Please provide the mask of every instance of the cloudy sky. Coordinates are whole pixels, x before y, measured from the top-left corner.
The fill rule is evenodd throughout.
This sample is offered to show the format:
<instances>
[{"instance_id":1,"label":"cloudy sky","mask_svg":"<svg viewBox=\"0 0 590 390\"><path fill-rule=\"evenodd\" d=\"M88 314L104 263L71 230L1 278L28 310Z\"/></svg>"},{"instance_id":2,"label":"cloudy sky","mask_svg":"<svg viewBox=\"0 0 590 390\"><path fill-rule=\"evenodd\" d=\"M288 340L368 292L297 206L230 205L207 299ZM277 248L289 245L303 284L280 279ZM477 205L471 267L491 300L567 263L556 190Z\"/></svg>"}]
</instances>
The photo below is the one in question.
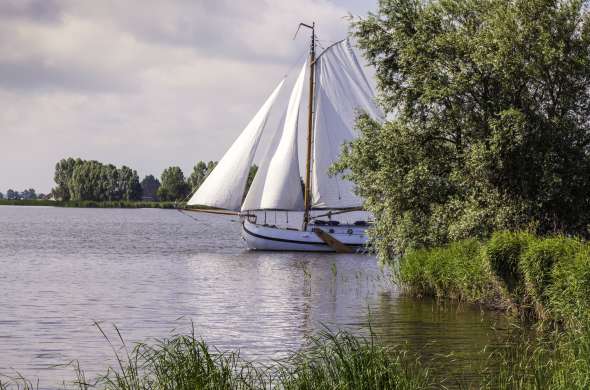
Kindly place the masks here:
<instances>
[{"instance_id":1,"label":"cloudy sky","mask_svg":"<svg viewBox=\"0 0 590 390\"><path fill-rule=\"evenodd\" d=\"M319 40L325 44L345 37L348 29L347 14L363 15L376 7L376 0L111 0L90 1L70 0L0 0L0 190L34 188L39 192L48 192L53 185L53 168L56 161L69 156L127 165L138 170L140 176L151 173L158 176L166 166L179 165L187 174L197 160L218 160L274 86L305 54L308 43L307 34L292 40L298 22L317 21Z\"/></svg>"}]
</instances>

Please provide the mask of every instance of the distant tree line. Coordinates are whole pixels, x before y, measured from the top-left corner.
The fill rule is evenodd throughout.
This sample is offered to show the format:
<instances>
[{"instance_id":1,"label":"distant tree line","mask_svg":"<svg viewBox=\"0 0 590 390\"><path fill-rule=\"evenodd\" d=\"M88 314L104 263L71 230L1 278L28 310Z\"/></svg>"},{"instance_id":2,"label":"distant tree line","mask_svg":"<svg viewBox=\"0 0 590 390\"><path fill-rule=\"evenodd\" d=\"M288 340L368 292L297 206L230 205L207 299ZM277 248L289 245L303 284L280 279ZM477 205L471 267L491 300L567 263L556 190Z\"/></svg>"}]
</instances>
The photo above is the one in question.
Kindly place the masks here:
<instances>
[{"instance_id":1,"label":"distant tree line","mask_svg":"<svg viewBox=\"0 0 590 390\"><path fill-rule=\"evenodd\" d=\"M119 168L111 164L104 164L97 161L68 158L61 160L56 164L54 178L56 186L52 191L52 196L59 200L74 200L111 201L116 200L183 201L197 190L218 163L214 161L205 162L200 160L194 167L187 179L179 166L168 167L162 173L159 179L150 174L145 176L140 182L136 171L126 166ZM248 190L257 170L257 166L253 165L250 170L247 185Z\"/></svg>"},{"instance_id":2,"label":"distant tree line","mask_svg":"<svg viewBox=\"0 0 590 390\"><path fill-rule=\"evenodd\" d=\"M10 189L7 190L6 194L0 193L0 200L6 199L9 200L29 200L44 199L48 199L52 196L50 194L46 195L42 193L37 194L34 188L30 188L22 191L21 192Z\"/></svg>"},{"instance_id":3,"label":"distant tree line","mask_svg":"<svg viewBox=\"0 0 590 390\"><path fill-rule=\"evenodd\" d=\"M86 200L103 201L124 200L128 201L141 199L142 190L137 172L126 166L118 168L111 164L106 164L93 160L87 160L69 158L60 160L55 167L54 179L56 186L52 191L55 198L63 200Z\"/></svg>"},{"instance_id":4,"label":"distant tree line","mask_svg":"<svg viewBox=\"0 0 590 390\"><path fill-rule=\"evenodd\" d=\"M168 167L162 173L159 179L150 174L145 176L140 183L137 171L123 165L119 168L112 164L105 164L95 160L85 160L78 158L67 158L59 161L55 166L54 180L56 185L49 194L37 194L33 188L27 189L21 192L10 189L4 194L0 191L0 199L15 200L53 199L64 201L135 201L139 200L150 201L184 201L197 190L216 166L216 161L200 161L194 166L190 175L186 179L181 168L177 166ZM246 194L259 167L254 164L250 169L246 189Z\"/></svg>"}]
</instances>

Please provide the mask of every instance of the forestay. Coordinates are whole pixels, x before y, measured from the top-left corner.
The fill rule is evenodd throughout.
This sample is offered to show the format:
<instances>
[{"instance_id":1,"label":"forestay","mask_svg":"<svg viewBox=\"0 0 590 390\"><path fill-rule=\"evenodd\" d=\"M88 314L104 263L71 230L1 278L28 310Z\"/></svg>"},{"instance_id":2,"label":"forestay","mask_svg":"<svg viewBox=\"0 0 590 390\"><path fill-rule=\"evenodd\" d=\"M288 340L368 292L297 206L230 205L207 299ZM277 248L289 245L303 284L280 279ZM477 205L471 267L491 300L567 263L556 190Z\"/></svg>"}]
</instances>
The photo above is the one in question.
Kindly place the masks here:
<instances>
[{"instance_id":1,"label":"forestay","mask_svg":"<svg viewBox=\"0 0 590 390\"><path fill-rule=\"evenodd\" d=\"M303 194L300 177L297 141L299 109L302 97L307 65L307 61L303 66L295 83L291 93L285 117L281 139L270 161L263 161L249 192L242 206L242 210L266 209L303 211Z\"/></svg>"},{"instance_id":2,"label":"forestay","mask_svg":"<svg viewBox=\"0 0 590 390\"><path fill-rule=\"evenodd\" d=\"M283 79L247 126L225 154L211 173L187 203L189 205L201 205L231 210L239 210L245 189L249 170L251 166L269 113L284 83Z\"/></svg>"},{"instance_id":3,"label":"forestay","mask_svg":"<svg viewBox=\"0 0 590 390\"><path fill-rule=\"evenodd\" d=\"M343 144L356 138L354 126L356 118L360 112L364 112L376 119L380 119L383 115L374 102L374 92L365 75L348 39L335 44L320 55L316 62L316 107L313 150L312 191L312 207L337 209L358 207L362 206L362 199L353 193L353 183L343 179L342 175L328 176L329 167L338 159Z\"/></svg>"}]
</instances>

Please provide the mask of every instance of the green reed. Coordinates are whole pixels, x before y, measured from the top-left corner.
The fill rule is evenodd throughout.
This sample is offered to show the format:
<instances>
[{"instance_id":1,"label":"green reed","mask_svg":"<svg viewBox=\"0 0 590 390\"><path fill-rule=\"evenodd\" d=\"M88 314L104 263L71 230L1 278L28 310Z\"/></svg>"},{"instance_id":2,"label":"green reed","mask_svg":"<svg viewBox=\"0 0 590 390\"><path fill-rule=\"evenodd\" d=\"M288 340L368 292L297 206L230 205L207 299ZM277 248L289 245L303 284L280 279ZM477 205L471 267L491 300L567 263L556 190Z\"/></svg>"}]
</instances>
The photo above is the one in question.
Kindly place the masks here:
<instances>
[{"instance_id":1,"label":"green reed","mask_svg":"<svg viewBox=\"0 0 590 390\"><path fill-rule=\"evenodd\" d=\"M339 389L446 389L456 382L448 378L434 377L417 356L406 352L403 348L382 346L373 334L368 338L354 336L349 333L323 331L310 338L310 346L291 354L288 358L265 365L241 359L239 352L222 352L212 348L192 333L156 340L150 344L139 343L129 348L116 328L118 337L114 343L105 336L113 349L116 364L92 381L87 380L83 371L73 362L75 379L69 383L63 383L61 388L82 390L97 389L121 390L206 389ZM460 381L455 385L459 388L490 389L579 389L590 388L590 325L586 327L569 331L556 330L543 334L520 333L504 350L490 353L488 367L480 370L480 379L474 383ZM46 388L17 374L12 377L0 377L0 390L35 390ZM431 363L450 367L453 363L451 355L436 357Z\"/></svg>"},{"instance_id":2,"label":"green reed","mask_svg":"<svg viewBox=\"0 0 590 390\"><path fill-rule=\"evenodd\" d=\"M526 233L498 232L488 242L481 242L471 239L454 242L448 246L410 251L400 259L396 279L408 293L418 296L430 296L453 299L473 303L482 303L498 308L513 309L524 317L535 321L544 320L549 324L556 323L567 328L576 328L590 320L590 244L577 239L563 236L539 237Z\"/></svg>"},{"instance_id":3,"label":"green reed","mask_svg":"<svg viewBox=\"0 0 590 390\"><path fill-rule=\"evenodd\" d=\"M444 247L410 251L399 260L396 278L405 290L412 295L454 299L472 303L480 303L517 314L514 321L528 327L532 325L534 333L526 332L510 343L504 351L492 353L490 359L500 363L498 371L482 373L483 381L474 388L503 389L574 389L590 388L590 244L575 238L562 236L538 237L525 232L497 232L486 242L479 242L471 239L456 242Z\"/></svg>"},{"instance_id":4,"label":"green reed","mask_svg":"<svg viewBox=\"0 0 590 390\"><path fill-rule=\"evenodd\" d=\"M578 329L565 331L561 330L555 330L538 334L521 335L515 342L504 351L491 354L490 359L500 363L497 371L483 373L482 382L478 387L485 389L514 389L518 390L539 389L565 390L590 388L590 327L586 325Z\"/></svg>"},{"instance_id":5,"label":"green reed","mask_svg":"<svg viewBox=\"0 0 590 390\"><path fill-rule=\"evenodd\" d=\"M291 354L288 358L266 365L250 362L241 358L239 352L221 352L210 347L193 333L156 340L152 344L140 343L128 349L118 331L119 339L117 343L113 343L103 334L113 348L116 364L89 384L82 370L76 369L76 379L69 384L64 384L62 388L85 390L92 388L115 390L212 389L379 389L423 389L433 387L427 371L421 367L418 360L400 349L380 346L373 335L368 338L360 338L344 332L333 333L325 331L311 338L309 347ZM39 385L20 376L0 379L0 390L16 389L29 390L37 389Z\"/></svg>"}]
</instances>

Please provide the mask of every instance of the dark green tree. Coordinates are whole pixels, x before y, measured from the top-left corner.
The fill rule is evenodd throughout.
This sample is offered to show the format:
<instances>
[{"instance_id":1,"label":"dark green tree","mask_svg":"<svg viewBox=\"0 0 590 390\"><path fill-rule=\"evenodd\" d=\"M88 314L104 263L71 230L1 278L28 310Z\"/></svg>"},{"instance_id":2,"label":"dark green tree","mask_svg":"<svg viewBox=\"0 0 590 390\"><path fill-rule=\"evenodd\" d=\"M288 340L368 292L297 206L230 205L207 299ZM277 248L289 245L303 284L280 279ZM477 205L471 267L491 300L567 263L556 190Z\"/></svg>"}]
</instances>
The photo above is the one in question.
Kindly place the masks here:
<instances>
[{"instance_id":1,"label":"dark green tree","mask_svg":"<svg viewBox=\"0 0 590 390\"><path fill-rule=\"evenodd\" d=\"M37 199L37 195L35 190L32 188L24 190L21 194L21 198L25 200L33 200Z\"/></svg>"},{"instance_id":2,"label":"dark green tree","mask_svg":"<svg viewBox=\"0 0 590 390\"><path fill-rule=\"evenodd\" d=\"M136 170L132 170L126 166L122 166L118 171L119 187L121 195L121 199L128 201L141 200L142 190Z\"/></svg>"},{"instance_id":3,"label":"dark green tree","mask_svg":"<svg viewBox=\"0 0 590 390\"><path fill-rule=\"evenodd\" d=\"M0 193L0 200L3 200L4 199L4 195L1 191Z\"/></svg>"},{"instance_id":4,"label":"dark green tree","mask_svg":"<svg viewBox=\"0 0 590 390\"><path fill-rule=\"evenodd\" d=\"M104 174L103 166L100 162L92 160L93 161L83 161L75 165L71 178L68 184L70 199L75 200L105 200L104 191L104 186L103 182Z\"/></svg>"},{"instance_id":5,"label":"dark green tree","mask_svg":"<svg viewBox=\"0 0 590 390\"><path fill-rule=\"evenodd\" d=\"M160 181L152 175L146 175L141 182L142 194L144 199L152 200L157 202L158 200L157 192L160 186Z\"/></svg>"},{"instance_id":6,"label":"dark green tree","mask_svg":"<svg viewBox=\"0 0 590 390\"><path fill-rule=\"evenodd\" d=\"M122 200L122 190L119 170L115 166L111 164L102 164L100 170L101 168L100 187L101 185L100 194L100 200L112 201L115 200Z\"/></svg>"},{"instance_id":7,"label":"dark green tree","mask_svg":"<svg viewBox=\"0 0 590 390\"><path fill-rule=\"evenodd\" d=\"M560 0L444 0L432 1L410 0L381 0L378 12L354 23L355 35L369 62L376 66L380 100L389 120L382 124L361 115L357 124L362 136L346 148L336 170L345 171L356 184L358 193L366 199L366 207L376 215L375 235L380 253L387 257L411 247L435 245L470 236L483 237L498 229L534 229L539 233L558 232L586 235L590 217L590 23L584 1Z\"/></svg>"},{"instance_id":8,"label":"dark green tree","mask_svg":"<svg viewBox=\"0 0 590 390\"><path fill-rule=\"evenodd\" d=\"M20 196L18 192L11 189L8 189L6 194L6 198L9 200L16 200L20 199Z\"/></svg>"},{"instance_id":9,"label":"dark green tree","mask_svg":"<svg viewBox=\"0 0 590 390\"><path fill-rule=\"evenodd\" d=\"M161 176L161 185L158 191L158 196L161 200L168 201L179 201L184 199L188 195L190 190L182 171L179 167L173 166L164 170Z\"/></svg>"},{"instance_id":10,"label":"dark green tree","mask_svg":"<svg viewBox=\"0 0 590 390\"><path fill-rule=\"evenodd\" d=\"M81 164L82 160L78 158L76 159L70 158L60 160L56 165L55 168L54 180L57 186L52 190L53 196L57 199L68 200L70 199L69 184L71 178L74 170L75 166Z\"/></svg>"}]
</instances>

